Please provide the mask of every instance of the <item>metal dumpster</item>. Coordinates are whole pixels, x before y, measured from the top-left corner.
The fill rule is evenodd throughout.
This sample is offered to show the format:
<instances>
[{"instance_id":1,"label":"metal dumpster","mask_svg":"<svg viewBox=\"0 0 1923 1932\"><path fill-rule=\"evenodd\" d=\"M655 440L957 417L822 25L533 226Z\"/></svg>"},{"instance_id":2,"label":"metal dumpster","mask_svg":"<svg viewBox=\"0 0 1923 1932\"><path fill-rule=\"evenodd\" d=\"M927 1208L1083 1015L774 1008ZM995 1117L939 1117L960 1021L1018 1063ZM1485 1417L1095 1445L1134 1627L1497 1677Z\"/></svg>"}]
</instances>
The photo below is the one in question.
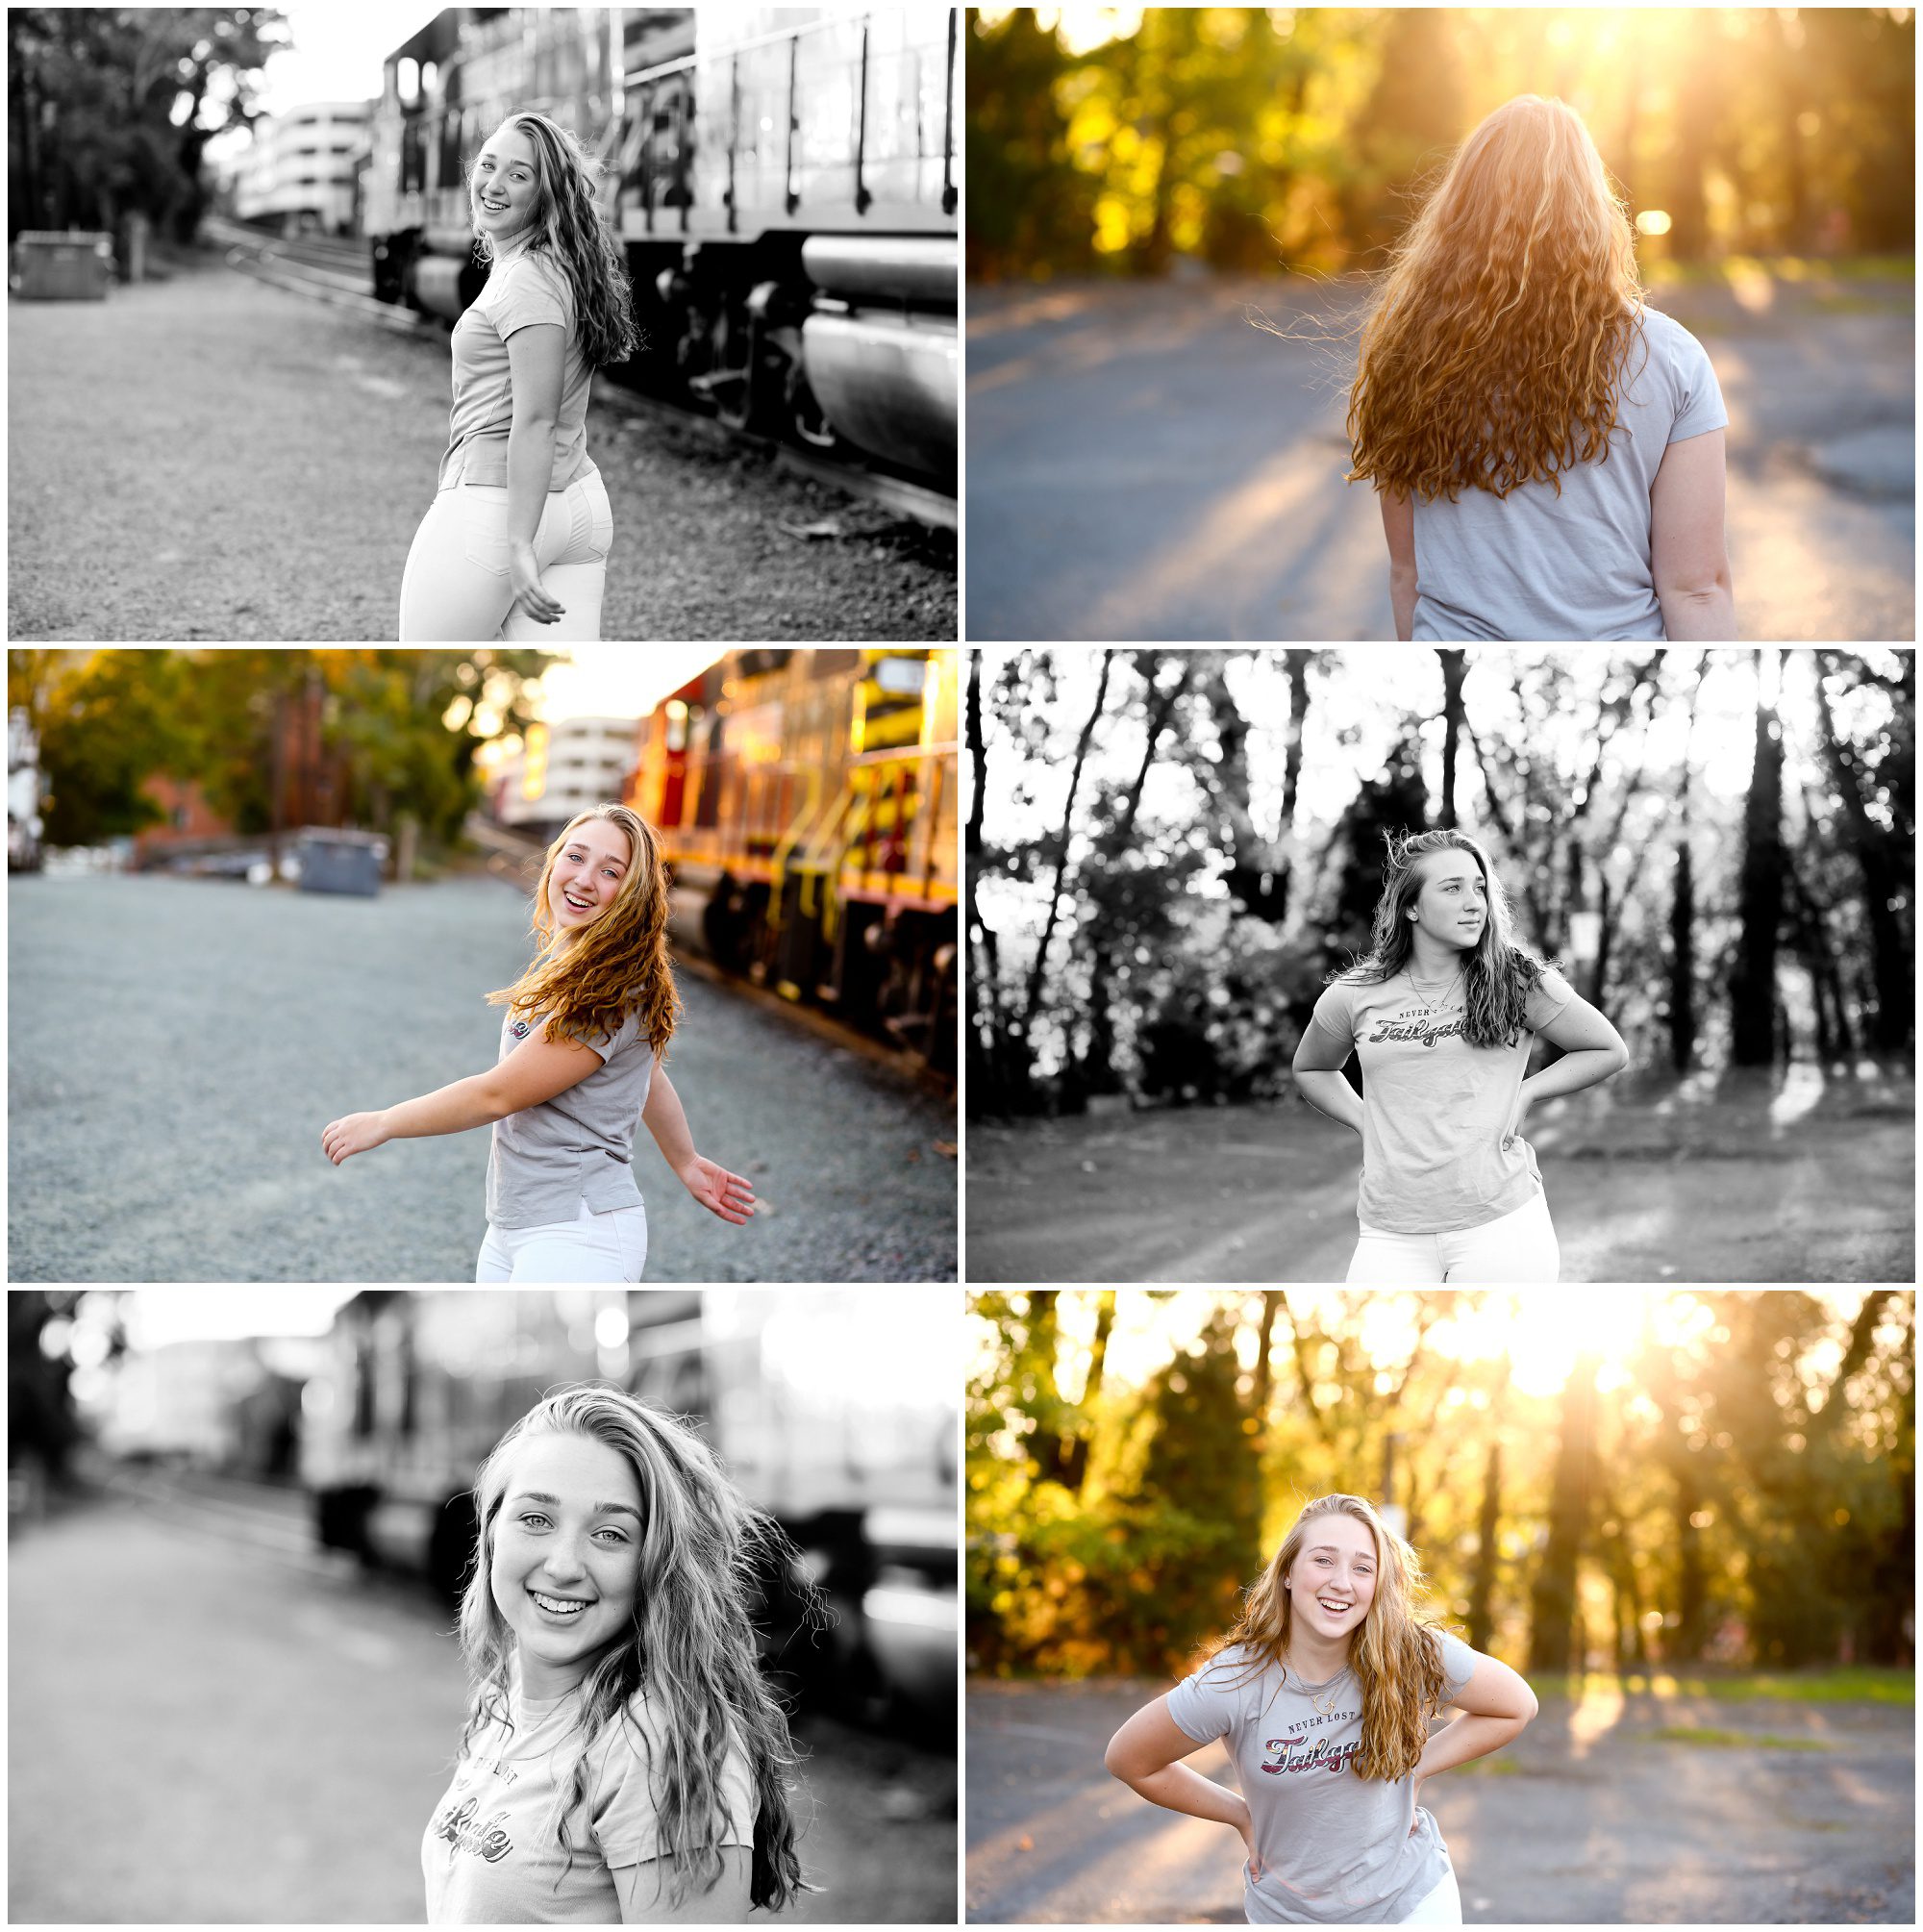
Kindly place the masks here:
<instances>
[{"instance_id":1,"label":"metal dumpster","mask_svg":"<svg viewBox=\"0 0 1923 1932\"><path fill-rule=\"evenodd\" d=\"M14 242L12 287L23 299L72 300L105 300L113 274L112 237L105 232L22 231Z\"/></svg>"},{"instance_id":2,"label":"metal dumpster","mask_svg":"<svg viewBox=\"0 0 1923 1932\"><path fill-rule=\"evenodd\" d=\"M297 844L300 891L377 896L387 841L375 835L342 830L307 830L301 834Z\"/></svg>"}]
</instances>

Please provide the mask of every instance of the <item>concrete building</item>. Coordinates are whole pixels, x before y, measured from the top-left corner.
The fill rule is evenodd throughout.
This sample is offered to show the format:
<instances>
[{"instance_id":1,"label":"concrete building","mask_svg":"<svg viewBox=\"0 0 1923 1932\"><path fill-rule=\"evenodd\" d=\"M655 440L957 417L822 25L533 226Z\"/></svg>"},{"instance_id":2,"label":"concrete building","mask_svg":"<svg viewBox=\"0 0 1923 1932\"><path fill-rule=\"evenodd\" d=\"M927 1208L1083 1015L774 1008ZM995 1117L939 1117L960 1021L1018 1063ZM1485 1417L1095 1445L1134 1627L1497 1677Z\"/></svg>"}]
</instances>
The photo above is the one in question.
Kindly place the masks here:
<instances>
[{"instance_id":1,"label":"concrete building","mask_svg":"<svg viewBox=\"0 0 1923 1932\"><path fill-rule=\"evenodd\" d=\"M497 817L502 824L541 831L551 836L581 811L600 802L620 802L639 761L639 718L635 716L588 716L530 725L521 752L502 763L492 790Z\"/></svg>"},{"instance_id":2,"label":"concrete building","mask_svg":"<svg viewBox=\"0 0 1923 1932\"><path fill-rule=\"evenodd\" d=\"M331 235L352 235L358 226L359 195L357 176L371 144L372 100L310 103L255 125L253 147L239 159L235 186L234 209L237 218L252 222L276 221L287 235L315 231Z\"/></svg>"}]
</instances>

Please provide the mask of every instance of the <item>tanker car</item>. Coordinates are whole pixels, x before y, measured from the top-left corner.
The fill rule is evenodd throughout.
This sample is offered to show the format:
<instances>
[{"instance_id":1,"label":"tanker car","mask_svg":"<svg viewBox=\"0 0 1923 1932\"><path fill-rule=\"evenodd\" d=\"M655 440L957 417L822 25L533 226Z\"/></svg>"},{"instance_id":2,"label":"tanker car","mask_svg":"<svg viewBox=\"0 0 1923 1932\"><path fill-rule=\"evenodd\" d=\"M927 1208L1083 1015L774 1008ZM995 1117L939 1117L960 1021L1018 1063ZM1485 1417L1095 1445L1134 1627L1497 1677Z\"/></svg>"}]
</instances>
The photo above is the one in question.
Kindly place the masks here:
<instances>
[{"instance_id":1,"label":"tanker car","mask_svg":"<svg viewBox=\"0 0 1923 1932\"><path fill-rule=\"evenodd\" d=\"M708 408L734 428L782 437L826 453L862 457L953 490L956 462L958 347L957 11L936 7L769 9L709 4L693 9L446 9L387 57L365 204L376 295L454 320L481 290L486 272L473 261L464 167L510 109L534 108L573 128L609 166L609 219L627 255L645 347L612 376Z\"/></svg>"}]
</instances>

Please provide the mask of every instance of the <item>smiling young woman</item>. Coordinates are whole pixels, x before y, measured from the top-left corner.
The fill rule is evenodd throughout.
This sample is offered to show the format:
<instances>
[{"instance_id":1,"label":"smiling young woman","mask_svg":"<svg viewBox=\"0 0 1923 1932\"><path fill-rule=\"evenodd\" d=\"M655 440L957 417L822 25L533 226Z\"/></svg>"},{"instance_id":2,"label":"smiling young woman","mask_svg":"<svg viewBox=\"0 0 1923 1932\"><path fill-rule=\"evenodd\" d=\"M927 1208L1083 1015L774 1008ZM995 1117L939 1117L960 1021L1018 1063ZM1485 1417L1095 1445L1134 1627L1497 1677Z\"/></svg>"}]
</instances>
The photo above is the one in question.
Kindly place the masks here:
<instances>
[{"instance_id":1,"label":"smiling young woman","mask_svg":"<svg viewBox=\"0 0 1923 1932\"><path fill-rule=\"evenodd\" d=\"M1459 830L1439 830L1399 840L1391 836L1369 955L1326 987L1293 1059L1293 1077L1310 1105L1361 1134L1364 1147L1359 1204L1360 1238L1346 1279L1367 1284L1555 1281L1561 1256L1535 1156L1521 1130L1534 1101L1592 1086L1621 1070L1629 1057L1617 1031L1553 968L1512 936L1506 895L1483 847ZM1561 1059L1525 1078L1536 1035L1563 1049ZM1353 1052L1360 1057L1364 1086L1360 1099L1341 1071Z\"/></svg>"},{"instance_id":2,"label":"smiling young woman","mask_svg":"<svg viewBox=\"0 0 1923 1932\"><path fill-rule=\"evenodd\" d=\"M667 1164L697 1202L727 1222L742 1225L756 1210L747 1181L696 1153L680 1100L661 1063L679 1014L666 940L668 878L654 830L628 806L603 803L577 815L549 848L534 897L533 929L540 950L516 984L487 996L506 1008L496 1066L415 1099L334 1120L322 1132L322 1149L335 1165L393 1140L457 1133L489 1123L493 1131L487 1183L487 1232L477 1262L477 1282L638 1282L648 1250L645 1209L631 1167L636 1118L647 1126Z\"/></svg>"},{"instance_id":3,"label":"smiling young woman","mask_svg":"<svg viewBox=\"0 0 1923 1932\"><path fill-rule=\"evenodd\" d=\"M549 1394L508 1431L480 1470L475 1489L477 1548L459 1620L462 1646L474 1689L454 1782L435 1809L421 1846L430 1924L691 1922L735 1923L791 1903L803 1888L786 1773L796 1762L786 1720L758 1668L747 1581L762 1551L780 1548L780 1532L748 1506L709 1448L687 1427L610 1385L583 1385Z\"/></svg>"},{"instance_id":4,"label":"smiling young woman","mask_svg":"<svg viewBox=\"0 0 1923 1932\"><path fill-rule=\"evenodd\" d=\"M538 113L512 113L484 144L469 173L469 200L477 252L492 263L488 282L452 332L453 404L435 502L414 537L400 590L400 641L597 640L613 518L599 472L586 452L586 417L594 370L632 355L637 339L628 271L600 213L594 187L598 165L572 134Z\"/></svg>"},{"instance_id":5,"label":"smiling young woman","mask_svg":"<svg viewBox=\"0 0 1923 1932\"><path fill-rule=\"evenodd\" d=\"M1338 1493L1308 1502L1246 1600L1244 1616L1200 1669L1127 1720L1108 1744L1106 1768L1151 1803L1234 1826L1245 1844L1244 1904L1248 1923L1461 1923L1461 1901L1447 1847L1433 1816L1416 1803L1425 1779L1508 1744L1536 1714L1536 1699L1518 1673L1414 1616L1423 1581L1415 1553L1362 1498ZM1190 1769L1180 1761L1219 1738L1234 1763L1239 1794ZM1463 1714L1431 1737L1430 1718L1451 1705Z\"/></svg>"}]
</instances>

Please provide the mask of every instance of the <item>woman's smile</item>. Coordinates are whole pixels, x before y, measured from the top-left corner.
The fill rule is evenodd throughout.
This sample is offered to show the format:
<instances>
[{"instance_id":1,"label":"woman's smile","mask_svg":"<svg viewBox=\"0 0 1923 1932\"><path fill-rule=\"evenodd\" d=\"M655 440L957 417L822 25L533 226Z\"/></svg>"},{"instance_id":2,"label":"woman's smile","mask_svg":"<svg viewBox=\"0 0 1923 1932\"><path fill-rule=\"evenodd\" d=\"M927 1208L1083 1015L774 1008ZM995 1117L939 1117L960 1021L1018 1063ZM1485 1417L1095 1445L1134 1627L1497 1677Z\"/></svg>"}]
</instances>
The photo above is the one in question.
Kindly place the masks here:
<instances>
[{"instance_id":1,"label":"woman's smile","mask_svg":"<svg viewBox=\"0 0 1923 1932\"><path fill-rule=\"evenodd\" d=\"M548 905L557 927L575 931L602 916L617 897L633 858L629 836L616 825L601 820L588 820L576 827L555 862L548 883Z\"/></svg>"}]
</instances>

